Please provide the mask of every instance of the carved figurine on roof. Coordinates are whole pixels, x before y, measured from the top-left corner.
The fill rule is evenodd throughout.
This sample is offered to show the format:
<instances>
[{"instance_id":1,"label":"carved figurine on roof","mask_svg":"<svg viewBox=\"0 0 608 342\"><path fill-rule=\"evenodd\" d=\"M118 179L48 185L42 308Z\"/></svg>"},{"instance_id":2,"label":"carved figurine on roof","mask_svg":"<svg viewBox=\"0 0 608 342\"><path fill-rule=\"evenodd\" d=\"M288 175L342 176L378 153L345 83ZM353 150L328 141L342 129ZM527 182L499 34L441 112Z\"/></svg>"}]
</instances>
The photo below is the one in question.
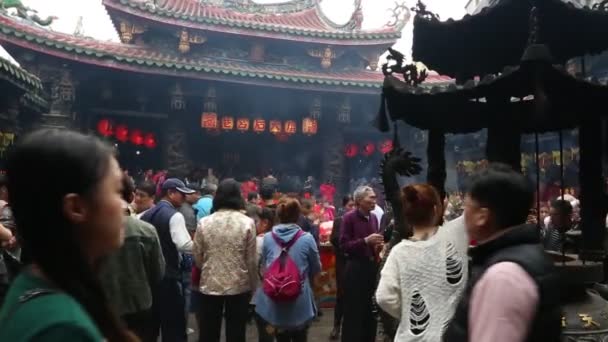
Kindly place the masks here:
<instances>
[{"instance_id":1,"label":"carved figurine on roof","mask_svg":"<svg viewBox=\"0 0 608 342\"><path fill-rule=\"evenodd\" d=\"M27 20L30 20L42 26L48 26L52 24L54 20L59 18L55 16L49 16L45 18L38 17L37 11L24 5L21 0L0 0L0 12L6 12L10 9L15 9L17 16Z\"/></svg>"}]
</instances>

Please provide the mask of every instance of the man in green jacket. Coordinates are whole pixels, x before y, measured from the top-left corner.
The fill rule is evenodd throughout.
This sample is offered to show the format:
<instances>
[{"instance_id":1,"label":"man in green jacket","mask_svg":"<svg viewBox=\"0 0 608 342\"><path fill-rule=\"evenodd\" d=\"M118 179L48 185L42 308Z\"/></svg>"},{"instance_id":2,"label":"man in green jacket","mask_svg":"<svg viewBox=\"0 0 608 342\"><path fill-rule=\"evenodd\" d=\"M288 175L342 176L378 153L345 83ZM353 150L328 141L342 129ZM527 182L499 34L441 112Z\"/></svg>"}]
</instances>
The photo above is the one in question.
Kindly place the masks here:
<instances>
[{"instance_id":1,"label":"man in green jacket","mask_svg":"<svg viewBox=\"0 0 608 342\"><path fill-rule=\"evenodd\" d=\"M151 311L152 303L152 290L163 277L165 269L165 263L156 229L148 223L131 216L129 210L125 207L125 239L122 248L106 258L101 266L100 278L108 298L115 309L122 317L129 329L139 336L143 342L154 341L153 318ZM130 178L125 176L123 180L123 199L128 203L132 202L134 195L135 187Z\"/></svg>"}]
</instances>

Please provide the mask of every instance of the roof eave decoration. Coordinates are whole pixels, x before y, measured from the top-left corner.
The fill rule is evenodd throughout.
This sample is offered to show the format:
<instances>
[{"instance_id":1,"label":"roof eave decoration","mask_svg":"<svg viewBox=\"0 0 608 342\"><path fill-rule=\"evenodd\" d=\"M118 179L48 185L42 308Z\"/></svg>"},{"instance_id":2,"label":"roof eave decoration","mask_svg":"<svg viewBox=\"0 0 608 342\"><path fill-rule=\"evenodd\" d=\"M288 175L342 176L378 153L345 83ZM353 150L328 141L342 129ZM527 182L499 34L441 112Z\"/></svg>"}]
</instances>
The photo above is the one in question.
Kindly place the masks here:
<instances>
[{"instance_id":1,"label":"roof eave decoration","mask_svg":"<svg viewBox=\"0 0 608 342\"><path fill-rule=\"evenodd\" d=\"M440 73L463 80L476 76L500 72L504 65L517 65L529 39L530 16L533 3L538 7L539 17L540 42L550 47L557 63L563 63L572 58L583 55L600 53L608 47L608 13L599 6L592 8L586 7L580 8L571 3L560 0L526 1L516 0L501 0L473 15L465 15L462 19L442 21L436 16L427 11L418 11L414 19L414 28L412 52L413 58L422 61L432 69ZM566 22L577 30L562 30Z\"/></svg>"},{"instance_id":2,"label":"roof eave decoration","mask_svg":"<svg viewBox=\"0 0 608 342\"><path fill-rule=\"evenodd\" d=\"M0 58L0 77L26 92L30 92L37 93L42 90L42 84L39 78L34 75L15 65L10 61L1 57Z\"/></svg>"},{"instance_id":3,"label":"roof eave decoration","mask_svg":"<svg viewBox=\"0 0 608 342\"><path fill-rule=\"evenodd\" d=\"M314 0L315 6L298 12L276 14L262 13L255 14L232 11L227 12L227 8L196 3L196 8L193 0L165 0L159 3L167 6L174 1L193 1L187 5L182 4L177 10L168 10L159 5L155 5L150 2L144 2L132 0L103 0L103 3L110 14L114 11L148 20L175 26L204 31L211 31L234 34L256 36L274 39L290 40L336 44L341 45L373 45L394 44L401 36L400 26L392 27L386 27L376 30L347 30L347 26L358 26L362 20L357 14L357 9L347 25L342 26L334 24L324 16L318 7L318 2ZM303 19L304 23L297 25L276 23L278 19L311 14L311 17ZM219 11L224 14L217 16L211 16L204 13L208 11ZM317 26L309 26L311 19ZM320 17L315 18L312 15Z\"/></svg>"}]
</instances>

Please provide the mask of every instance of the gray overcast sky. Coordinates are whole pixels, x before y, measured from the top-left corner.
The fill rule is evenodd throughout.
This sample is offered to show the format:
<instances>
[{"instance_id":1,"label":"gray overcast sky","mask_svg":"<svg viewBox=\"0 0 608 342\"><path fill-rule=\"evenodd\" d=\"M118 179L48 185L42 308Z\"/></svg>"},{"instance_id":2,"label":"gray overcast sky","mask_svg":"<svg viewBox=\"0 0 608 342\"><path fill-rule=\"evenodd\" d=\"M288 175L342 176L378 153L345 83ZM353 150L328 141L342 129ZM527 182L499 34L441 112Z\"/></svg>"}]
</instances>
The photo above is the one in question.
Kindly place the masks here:
<instances>
[{"instance_id":1,"label":"gray overcast sky","mask_svg":"<svg viewBox=\"0 0 608 342\"><path fill-rule=\"evenodd\" d=\"M60 19L51 27L55 30L68 33L73 33L79 17L83 17L85 35L99 39L118 41L118 37L100 0L22 0L25 4L38 10L43 15L57 15ZM390 18L390 10L394 5L396 0L363 0L364 21L363 25L364 29L382 27ZM442 19L462 17L465 13L464 8L467 0L424 0L430 10L439 14ZM352 13L354 0L322 0L322 8L327 16L336 22L341 23L347 21ZM409 54L411 47L412 24L410 23L404 28L403 37L396 45L402 52ZM260 3L288 2L278 0L254 0ZM406 0L407 7L411 7L415 4L416 0Z\"/></svg>"}]
</instances>

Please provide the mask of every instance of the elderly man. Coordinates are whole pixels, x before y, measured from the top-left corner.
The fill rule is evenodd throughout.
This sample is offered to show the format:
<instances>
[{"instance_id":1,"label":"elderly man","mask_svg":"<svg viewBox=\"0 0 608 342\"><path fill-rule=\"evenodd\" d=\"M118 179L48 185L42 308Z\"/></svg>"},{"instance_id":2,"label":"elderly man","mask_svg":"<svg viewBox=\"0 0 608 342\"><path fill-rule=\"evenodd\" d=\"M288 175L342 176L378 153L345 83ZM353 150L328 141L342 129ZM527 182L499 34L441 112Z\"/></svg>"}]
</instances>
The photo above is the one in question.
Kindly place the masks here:
<instances>
[{"instance_id":1,"label":"elderly man","mask_svg":"<svg viewBox=\"0 0 608 342\"><path fill-rule=\"evenodd\" d=\"M344 311L342 337L342 342L374 342L376 334L376 320L373 314L373 305L372 298L375 291L376 279L378 269L377 256L383 242L383 236L378 233L378 220L372 212L376 205L376 194L370 186L361 186L354 191L354 197L356 209L347 213L343 217L340 232L340 245L347 261L344 276Z\"/></svg>"}]
</instances>

